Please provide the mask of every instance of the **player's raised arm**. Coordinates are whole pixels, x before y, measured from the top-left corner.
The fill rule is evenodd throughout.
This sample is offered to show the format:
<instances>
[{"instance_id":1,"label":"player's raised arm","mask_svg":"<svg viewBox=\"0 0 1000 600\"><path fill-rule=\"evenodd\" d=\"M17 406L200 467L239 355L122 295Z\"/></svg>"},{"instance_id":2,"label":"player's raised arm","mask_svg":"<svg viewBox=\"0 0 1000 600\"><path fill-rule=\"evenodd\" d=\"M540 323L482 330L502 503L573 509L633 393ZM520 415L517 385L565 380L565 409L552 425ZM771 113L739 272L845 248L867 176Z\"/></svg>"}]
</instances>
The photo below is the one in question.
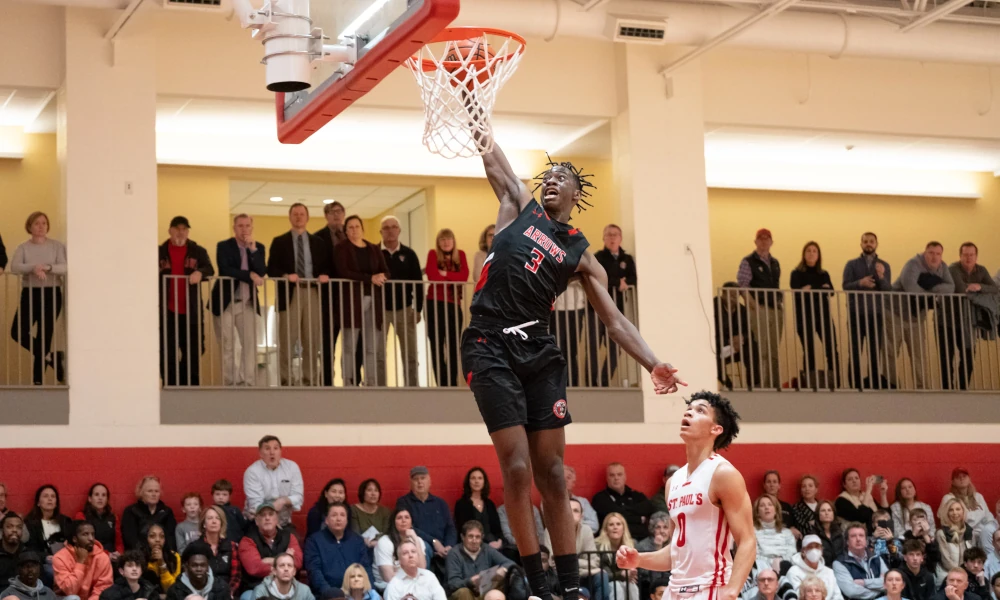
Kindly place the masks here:
<instances>
[{"instance_id":1,"label":"player's raised arm","mask_svg":"<svg viewBox=\"0 0 1000 600\"><path fill-rule=\"evenodd\" d=\"M719 600L734 600L738 598L756 560L757 541L753 524L752 507L743 477L731 464L719 465L712 482L710 495L717 496L737 548L733 561L731 577L719 595Z\"/></svg>"},{"instance_id":2,"label":"player's raised arm","mask_svg":"<svg viewBox=\"0 0 1000 600\"><path fill-rule=\"evenodd\" d=\"M655 391L658 395L677 391L677 385L688 385L676 376L677 371L667 364L659 361L633 324L623 315L607 291L607 276L605 270L591 253L586 252L581 259L578 269L589 301L608 330L609 337L621 346L623 350L638 361L651 375Z\"/></svg>"},{"instance_id":3,"label":"player's raised arm","mask_svg":"<svg viewBox=\"0 0 1000 600\"><path fill-rule=\"evenodd\" d=\"M507 158L499 146L495 142L492 151L482 156L487 178L496 195L502 204L509 203L517 209L517 213L511 216L512 221L531 200L532 196L526 185L518 178L511 167Z\"/></svg>"}]
</instances>

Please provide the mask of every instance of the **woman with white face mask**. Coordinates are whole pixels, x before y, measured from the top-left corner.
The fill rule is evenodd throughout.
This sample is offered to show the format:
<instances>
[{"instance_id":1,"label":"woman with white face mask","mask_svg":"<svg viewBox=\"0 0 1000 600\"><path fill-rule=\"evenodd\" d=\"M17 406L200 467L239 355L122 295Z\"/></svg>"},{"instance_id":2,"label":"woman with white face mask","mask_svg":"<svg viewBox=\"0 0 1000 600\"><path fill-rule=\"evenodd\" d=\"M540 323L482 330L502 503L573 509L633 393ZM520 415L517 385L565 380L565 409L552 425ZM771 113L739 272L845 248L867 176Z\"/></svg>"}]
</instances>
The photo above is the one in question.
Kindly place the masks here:
<instances>
[{"instance_id":1,"label":"woman with white face mask","mask_svg":"<svg viewBox=\"0 0 1000 600\"><path fill-rule=\"evenodd\" d=\"M822 539L817 535L810 534L804 537L802 543L802 551L791 558L792 565L783 579L795 589L798 589L804 580L811 576L815 576L825 583L826 591L826 596L823 600L844 600L831 566L826 565L823 556L823 546Z\"/></svg>"}]
</instances>

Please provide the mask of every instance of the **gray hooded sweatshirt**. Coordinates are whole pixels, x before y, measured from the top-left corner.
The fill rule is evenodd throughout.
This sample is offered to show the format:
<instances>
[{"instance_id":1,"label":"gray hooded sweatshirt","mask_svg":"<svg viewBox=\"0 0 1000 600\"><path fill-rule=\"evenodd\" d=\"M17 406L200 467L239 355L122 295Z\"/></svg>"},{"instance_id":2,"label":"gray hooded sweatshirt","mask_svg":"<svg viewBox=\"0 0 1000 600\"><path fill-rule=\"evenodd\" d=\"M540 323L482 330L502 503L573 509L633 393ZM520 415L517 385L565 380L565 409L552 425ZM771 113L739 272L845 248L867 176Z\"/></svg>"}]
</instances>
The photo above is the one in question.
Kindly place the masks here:
<instances>
[{"instance_id":1,"label":"gray hooded sweatshirt","mask_svg":"<svg viewBox=\"0 0 1000 600\"><path fill-rule=\"evenodd\" d=\"M56 600L56 595L51 589L43 585L41 581L37 581L35 587L29 588L16 577L9 579L9 587L0 594L0 598L5 598L9 596L14 596L22 600Z\"/></svg>"}]
</instances>

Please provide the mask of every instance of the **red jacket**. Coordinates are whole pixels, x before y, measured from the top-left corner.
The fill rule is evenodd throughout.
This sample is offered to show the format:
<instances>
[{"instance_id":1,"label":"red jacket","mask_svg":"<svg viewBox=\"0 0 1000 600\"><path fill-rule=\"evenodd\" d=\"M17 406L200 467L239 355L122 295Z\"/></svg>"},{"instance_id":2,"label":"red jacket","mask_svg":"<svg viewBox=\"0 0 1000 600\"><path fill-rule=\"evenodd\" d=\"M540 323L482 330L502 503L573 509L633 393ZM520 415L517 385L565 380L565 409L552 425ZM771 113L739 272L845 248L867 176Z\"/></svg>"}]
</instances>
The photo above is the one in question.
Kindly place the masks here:
<instances>
[{"instance_id":1,"label":"red jacket","mask_svg":"<svg viewBox=\"0 0 1000 600\"><path fill-rule=\"evenodd\" d=\"M456 272L452 264L443 276L438 264L436 250L430 250L428 256L425 271L429 281L466 283L469 279L470 272L464 251L458 250L460 266ZM458 302L462 297L462 290L463 286L453 283L449 285L429 285L427 300L456 302L455 292L458 291Z\"/></svg>"},{"instance_id":2,"label":"red jacket","mask_svg":"<svg viewBox=\"0 0 1000 600\"><path fill-rule=\"evenodd\" d=\"M102 545L95 541L94 546L84 564L77 563L75 547L71 545L66 545L53 556L52 563L54 574L55 587L59 596L77 595L83 600L99 600L101 593L112 585L113 581L112 569L110 560Z\"/></svg>"}]
</instances>

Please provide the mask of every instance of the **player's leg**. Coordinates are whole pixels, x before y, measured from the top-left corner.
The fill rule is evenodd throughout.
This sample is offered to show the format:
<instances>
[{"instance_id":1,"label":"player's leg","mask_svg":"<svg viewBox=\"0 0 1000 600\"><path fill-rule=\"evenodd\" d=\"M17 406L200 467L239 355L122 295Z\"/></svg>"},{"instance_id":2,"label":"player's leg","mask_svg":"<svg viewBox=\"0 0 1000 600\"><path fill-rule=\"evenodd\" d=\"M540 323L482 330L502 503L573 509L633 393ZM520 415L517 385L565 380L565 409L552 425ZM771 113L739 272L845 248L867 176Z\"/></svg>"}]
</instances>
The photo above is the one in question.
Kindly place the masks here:
<instances>
[{"instance_id":1,"label":"player's leg","mask_svg":"<svg viewBox=\"0 0 1000 600\"><path fill-rule=\"evenodd\" d=\"M535 483L542 496L543 510L551 539L553 556L561 586L564 592L563 600L577 600L579 593L579 568L576 551L576 530L565 482L563 470L565 445L565 432L563 427L530 432L528 436L531 458L531 465Z\"/></svg>"}]
</instances>

